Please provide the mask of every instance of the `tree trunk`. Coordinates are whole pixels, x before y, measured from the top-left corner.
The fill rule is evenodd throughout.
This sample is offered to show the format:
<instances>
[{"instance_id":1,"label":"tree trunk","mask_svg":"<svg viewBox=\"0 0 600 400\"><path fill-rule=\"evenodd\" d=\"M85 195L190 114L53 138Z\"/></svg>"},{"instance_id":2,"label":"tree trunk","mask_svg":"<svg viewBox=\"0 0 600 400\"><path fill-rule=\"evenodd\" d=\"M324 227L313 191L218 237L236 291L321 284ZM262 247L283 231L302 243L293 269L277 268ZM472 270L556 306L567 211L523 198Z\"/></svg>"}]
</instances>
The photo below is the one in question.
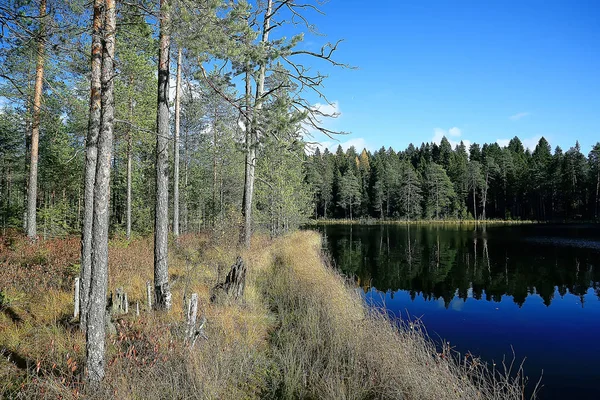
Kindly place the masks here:
<instances>
[{"instance_id":1,"label":"tree trunk","mask_svg":"<svg viewBox=\"0 0 600 400\"><path fill-rule=\"evenodd\" d=\"M214 219L217 208L216 203L216 198L218 177L217 170L217 117L218 119L217 112L217 108L215 104L213 119L212 134L213 132L213 181L212 196L213 218Z\"/></svg>"},{"instance_id":2,"label":"tree trunk","mask_svg":"<svg viewBox=\"0 0 600 400\"><path fill-rule=\"evenodd\" d=\"M32 115L31 147L30 156L29 181L27 203L27 235L30 240L37 240L37 235L36 215L37 195L38 157L39 136L41 113L41 101L43 89L44 64L46 33L45 25L46 9L46 0L41 0L39 8L39 18L40 24L37 49L36 77L35 82Z\"/></svg>"},{"instance_id":3,"label":"tree trunk","mask_svg":"<svg viewBox=\"0 0 600 400\"><path fill-rule=\"evenodd\" d=\"M160 35L158 73L157 129L156 156L156 201L155 205L154 264L155 309L171 309L171 295L168 280L168 182L168 148L169 126L169 107L168 103L169 87L169 55L170 43L169 28L170 20L168 0L160 0Z\"/></svg>"},{"instance_id":4,"label":"tree trunk","mask_svg":"<svg viewBox=\"0 0 600 400\"><path fill-rule=\"evenodd\" d=\"M176 240L179 236L179 174L180 152L180 145L179 141L180 137L180 109L181 87L182 50L179 47L178 52L176 83L175 106L175 126L174 149L174 161L173 206L173 234Z\"/></svg>"},{"instance_id":5,"label":"tree trunk","mask_svg":"<svg viewBox=\"0 0 600 400\"><path fill-rule=\"evenodd\" d=\"M94 191L97 157L97 144L101 121L101 83L102 49L101 37L102 21L102 9L104 0L94 0L94 12L92 28L91 75L90 108L86 146L85 176L84 191L84 207L82 227L81 254L80 305L81 309L80 316L80 326L82 330L86 330L86 325L91 278L91 257Z\"/></svg>"},{"instance_id":6,"label":"tree trunk","mask_svg":"<svg viewBox=\"0 0 600 400\"><path fill-rule=\"evenodd\" d=\"M184 232L188 232L189 228L188 221L189 216L188 203L187 189L188 181L188 132L186 128L184 138L184 173L183 196L183 228Z\"/></svg>"},{"instance_id":7,"label":"tree trunk","mask_svg":"<svg viewBox=\"0 0 600 400\"><path fill-rule=\"evenodd\" d=\"M600 199L599 200L600 186L600 165L598 165L597 168L598 169L597 176L596 193L595 212L595 219L598 220L598 206Z\"/></svg>"},{"instance_id":8,"label":"tree trunk","mask_svg":"<svg viewBox=\"0 0 600 400\"><path fill-rule=\"evenodd\" d=\"M242 231L243 237L243 244L247 247L249 246L252 233L252 202L254 186L256 162L256 144L258 140L258 124L255 122L262 108L266 70L266 62L264 59L260 66L256 89L255 104L253 116L248 118L250 120L255 119L246 128L246 166L242 213L244 217L244 226ZM268 40L270 28L270 22L272 15L272 0L268 0L267 7L265 13L262 32L261 43L266 44ZM249 71L246 72L246 99L248 102L250 89Z\"/></svg>"},{"instance_id":9,"label":"tree trunk","mask_svg":"<svg viewBox=\"0 0 600 400\"><path fill-rule=\"evenodd\" d=\"M436 220L439 220L439 191L440 189L438 185L438 181L436 179Z\"/></svg>"},{"instance_id":10,"label":"tree trunk","mask_svg":"<svg viewBox=\"0 0 600 400\"><path fill-rule=\"evenodd\" d=\"M389 188L386 197L386 213L385 217L389 217L390 213L390 195Z\"/></svg>"},{"instance_id":11,"label":"tree trunk","mask_svg":"<svg viewBox=\"0 0 600 400\"><path fill-rule=\"evenodd\" d=\"M254 185L254 176L256 164L256 152L252 124L250 100L251 85L250 84L250 73L248 70L246 73L246 124L245 147L246 145L244 186L242 206L242 214L244 219L241 234L241 243L247 247L249 246L252 232L252 201Z\"/></svg>"},{"instance_id":12,"label":"tree trunk","mask_svg":"<svg viewBox=\"0 0 600 400\"><path fill-rule=\"evenodd\" d=\"M477 221L477 217L476 202L476 184L474 180L473 185L473 201L474 213L474 217L475 221Z\"/></svg>"},{"instance_id":13,"label":"tree trunk","mask_svg":"<svg viewBox=\"0 0 600 400\"><path fill-rule=\"evenodd\" d=\"M411 196L412 186L409 186L407 192L408 196L407 203L408 207L407 208L407 221L410 221L411 215L411 204L412 206L411 200ZM411 182L409 181L408 185L411 185Z\"/></svg>"},{"instance_id":14,"label":"tree trunk","mask_svg":"<svg viewBox=\"0 0 600 400\"><path fill-rule=\"evenodd\" d=\"M114 64L116 17L114 0L106 0L105 4L104 45L102 55L102 75L101 79L102 87L101 103L102 109L101 128L98 140L98 152L94 194L94 206L92 236L92 248L91 281L86 334L87 368L89 381L95 383L103 379L105 371L105 326L106 298L108 279L108 240L111 154L113 141L114 107Z\"/></svg>"},{"instance_id":15,"label":"tree trunk","mask_svg":"<svg viewBox=\"0 0 600 400\"><path fill-rule=\"evenodd\" d=\"M132 147L133 143L132 132L131 126L128 130L127 143L127 172L126 217L126 236L128 240L131 239L132 211L132 151L133 151ZM130 117L130 122L133 123L134 109L134 100L132 95L130 101L129 107ZM134 79L132 75L130 78L130 85L133 86Z\"/></svg>"},{"instance_id":16,"label":"tree trunk","mask_svg":"<svg viewBox=\"0 0 600 400\"><path fill-rule=\"evenodd\" d=\"M483 204L482 216L482 220L486 220L486 209L487 197L489 181L489 170L487 173L486 171L485 188L483 196Z\"/></svg>"}]
</instances>

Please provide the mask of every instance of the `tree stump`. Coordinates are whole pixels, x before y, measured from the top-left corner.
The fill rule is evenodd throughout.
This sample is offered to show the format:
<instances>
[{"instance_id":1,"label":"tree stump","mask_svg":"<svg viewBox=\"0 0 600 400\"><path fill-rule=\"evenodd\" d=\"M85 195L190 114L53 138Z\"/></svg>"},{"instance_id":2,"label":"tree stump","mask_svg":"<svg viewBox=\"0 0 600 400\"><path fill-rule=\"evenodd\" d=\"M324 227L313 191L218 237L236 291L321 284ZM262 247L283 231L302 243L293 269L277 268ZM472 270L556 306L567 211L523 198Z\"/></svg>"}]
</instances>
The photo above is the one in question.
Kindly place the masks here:
<instances>
[{"instance_id":1,"label":"tree stump","mask_svg":"<svg viewBox=\"0 0 600 400\"><path fill-rule=\"evenodd\" d=\"M218 303L228 299L238 300L242 298L244 293L246 276L247 272L247 266L239 255L236 261L232 266L226 277L225 282L217 284L211 291L210 301Z\"/></svg>"},{"instance_id":2,"label":"tree stump","mask_svg":"<svg viewBox=\"0 0 600 400\"><path fill-rule=\"evenodd\" d=\"M125 293L122 287L121 287L116 290L116 296L111 295L109 302L110 306L111 314L115 315L124 314L128 314L128 298L127 293Z\"/></svg>"}]
</instances>

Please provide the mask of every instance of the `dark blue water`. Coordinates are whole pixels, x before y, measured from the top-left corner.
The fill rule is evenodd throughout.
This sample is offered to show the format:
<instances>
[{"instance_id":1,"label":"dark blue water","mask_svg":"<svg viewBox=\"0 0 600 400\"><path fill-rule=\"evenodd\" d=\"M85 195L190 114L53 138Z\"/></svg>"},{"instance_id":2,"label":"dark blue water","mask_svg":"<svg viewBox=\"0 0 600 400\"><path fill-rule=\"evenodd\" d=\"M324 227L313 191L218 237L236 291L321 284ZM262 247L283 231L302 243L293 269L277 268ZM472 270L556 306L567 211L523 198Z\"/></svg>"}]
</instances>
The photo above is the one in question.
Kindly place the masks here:
<instances>
[{"instance_id":1,"label":"dark blue water","mask_svg":"<svg viewBox=\"0 0 600 400\"><path fill-rule=\"evenodd\" d=\"M363 289L368 302L385 308L397 317L421 318L432 338L443 338L462 354L470 352L488 361L500 362L505 354L511 360L513 348L519 362L525 358L524 371L534 385L543 373L540 399L599 399L600 394L600 229L596 226L499 226L483 228L440 227L424 227L397 225L330 225L321 227L332 260L346 274L353 277Z\"/></svg>"}]
</instances>

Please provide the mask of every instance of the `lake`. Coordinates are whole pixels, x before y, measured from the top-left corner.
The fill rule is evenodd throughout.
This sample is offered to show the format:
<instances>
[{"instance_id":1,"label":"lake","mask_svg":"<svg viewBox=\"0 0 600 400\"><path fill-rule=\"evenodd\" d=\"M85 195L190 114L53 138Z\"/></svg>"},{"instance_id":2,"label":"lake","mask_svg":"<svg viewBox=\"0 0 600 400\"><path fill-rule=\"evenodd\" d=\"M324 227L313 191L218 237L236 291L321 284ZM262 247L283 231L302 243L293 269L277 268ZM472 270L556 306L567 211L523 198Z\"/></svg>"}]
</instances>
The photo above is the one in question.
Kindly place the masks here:
<instances>
[{"instance_id":1,"label":"lake","mask_svg":"<svg viewBox=\"0 0 600 400\"><path fill-rule=\"evenodd\" d=\"M501 361L504 354L511 360L513 348L519 362L525 357L524 370L533 386L543 372L540 399L599 398L600 361L600 227L591 225L536 225L469 227L454 226L358 225L326 225L319 227L332 260L343 273L353 278L363 290L367 302L385 309L398 318L420 318L431 336L438 341L441 337L462 354L470 352L488 361Z\"/></svg>"}]
</instances>

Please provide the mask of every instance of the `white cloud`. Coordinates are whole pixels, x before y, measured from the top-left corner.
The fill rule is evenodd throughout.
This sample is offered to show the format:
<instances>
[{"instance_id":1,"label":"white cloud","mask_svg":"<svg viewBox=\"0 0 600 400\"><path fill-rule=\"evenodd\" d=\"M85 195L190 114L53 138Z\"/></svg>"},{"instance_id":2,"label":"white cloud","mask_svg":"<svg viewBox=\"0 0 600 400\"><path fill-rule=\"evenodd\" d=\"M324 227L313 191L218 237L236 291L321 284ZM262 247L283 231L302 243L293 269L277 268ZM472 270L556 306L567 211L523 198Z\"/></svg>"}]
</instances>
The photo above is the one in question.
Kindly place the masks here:
<instances>
[{"instance_id":1,"label":"white cloud","mask_svg":"<svg viewBox=\"0 0 600 400\"><path fill-rule=\"evenodd\" d=\"M536 136L529 138L522 139L523 146L527 149L529 149L532 151L534 150L542 136L541 135L537 135L539 136Z\"/></svg>"},{"instance_id":2,"label":"white cloud","mask_svg":"<svg viewBox=\"0 0 600 400\"><path fill-rule=\"evenodd\" d=\"M448 131L449 135L453 137L460 137L461 135L461 131L459 128L455 127L448 129Z\"/></svg>"},{"instance_id":3,"label":"white cloud","mask_svg":"<svg viewBox=\"0 0 600 400\"><path fill-rule=\"evenodd\" d=\"M341 113L338 101L335 101L330 104L327 104L317 103L312 106L313 110L315 110L323 114L325 114L326 115L320 118L322 118L337 117L341 115Z\"/></svg>"},{"instance_id":4,"label":"white cloud","mask_svg":"<svg viewBox=\"0 0 600 400\"><path fill-rule=\"evenodd\" d=\"M464 306L465 302L463 299L459 298L455 298L451 301L450 305L450 309L454 310L455 311L462 311Z\"/></svg>"},{"instance_id":5,"label":"white cloud","mask_svg":"<svg viewBox=\"0 0 600 400\"><path fill-rule=\"evenodd\" d=\"M508 118L511 120L516 121L521 119L525 117L530 115L530 113L528 112L520 112L518 113L513 115Z\"/></svg>"},{"instance_id":6,"label":"white cloud","mask_svg":"<svg viewBox=\"0 0 600 400\"><path fill-rule=\"evenodd\" d=\"M430 142L440 144L443 137L447 138L453 149L460 143L461 139L459 139L462 135L461 130L457 127L452 127L451 129L445 130L441 128L434 128L434 135ZM469 147L471 143L469 140L462 139L463 144L465 145L468 151ZM456 137L456 140L451 139Z\"/></svg>"},{"instance_id":7,"label":"white cloud","mask_svg":"<svg viewBox=\"0 0 600 400\"><path fill-rule=\"evenodd\" d=\"M358 152L367 147L366 142L363 138L354 138L343 141L339 141L331 138L324 134L312 125L315 125L331 131L339 131L339 123L342 113L339 102L337 100L330 103L316 103L310 107L318 113L313 113L311 123L307 121L303 123L303 128L304 132L303 137L307 141L306 152L311 155L318 148L323 152L326 148L333 152L335 152L339 144L345 150L351 146L355 146Z\"/></svg>"},{"instance_id":8,"label":"white cloud","mask_svg":"<svg viewBox=\"0 0 600 400\"><path fill-rule=\"evenodd\" d=\"M528 149L532 151L534 150L542 136L541 135L537 135L529 138L520 139L525 149ZM497 138L496 143L502 147L507 147L511 139L498 139Z\"/></svg>"},{"instance_id":9,"label":"white cloud","mask_svg":"<svg viewBox=\"0 0 600 400\"><path fill-rule=\"evenodd\" d=\"M331 103L316 103L310 108L315 111L316 111L309 116L303 124L304 136L310 138L316 139L316 141L319 141L319 136L323 134L315 127L315 125L332 131L336 131L337 119L338 121L342 114L338 100Z\"/></svg>"},{"instance_id":10,"label":"white cloud","mask_svg":"<svg viewBox=\"0 0 600 400\"><path fill-rule=\"evenodd\" d=\"M500 147L507 147L510 141L510 139L497 139L496 142Z\"/></svg>"},{"instance_id":11,"label":"white cloud","mask_svg":"<svg viewBox=\"0 0 600 400\"><path fill-rule=\"evenodd\" d=\"M357 153L360 153L365 147L367 150L371 150L369 146L364 138L353 138L343 142L337 141L331 141L331 140L319 142L314 142L306 144L306 150L307 154L314 154L317 148L322 152L327 149L334 154L338 146L341 146L345 152L349 147L354 146Z\"/></svg>"}]
</instances>

